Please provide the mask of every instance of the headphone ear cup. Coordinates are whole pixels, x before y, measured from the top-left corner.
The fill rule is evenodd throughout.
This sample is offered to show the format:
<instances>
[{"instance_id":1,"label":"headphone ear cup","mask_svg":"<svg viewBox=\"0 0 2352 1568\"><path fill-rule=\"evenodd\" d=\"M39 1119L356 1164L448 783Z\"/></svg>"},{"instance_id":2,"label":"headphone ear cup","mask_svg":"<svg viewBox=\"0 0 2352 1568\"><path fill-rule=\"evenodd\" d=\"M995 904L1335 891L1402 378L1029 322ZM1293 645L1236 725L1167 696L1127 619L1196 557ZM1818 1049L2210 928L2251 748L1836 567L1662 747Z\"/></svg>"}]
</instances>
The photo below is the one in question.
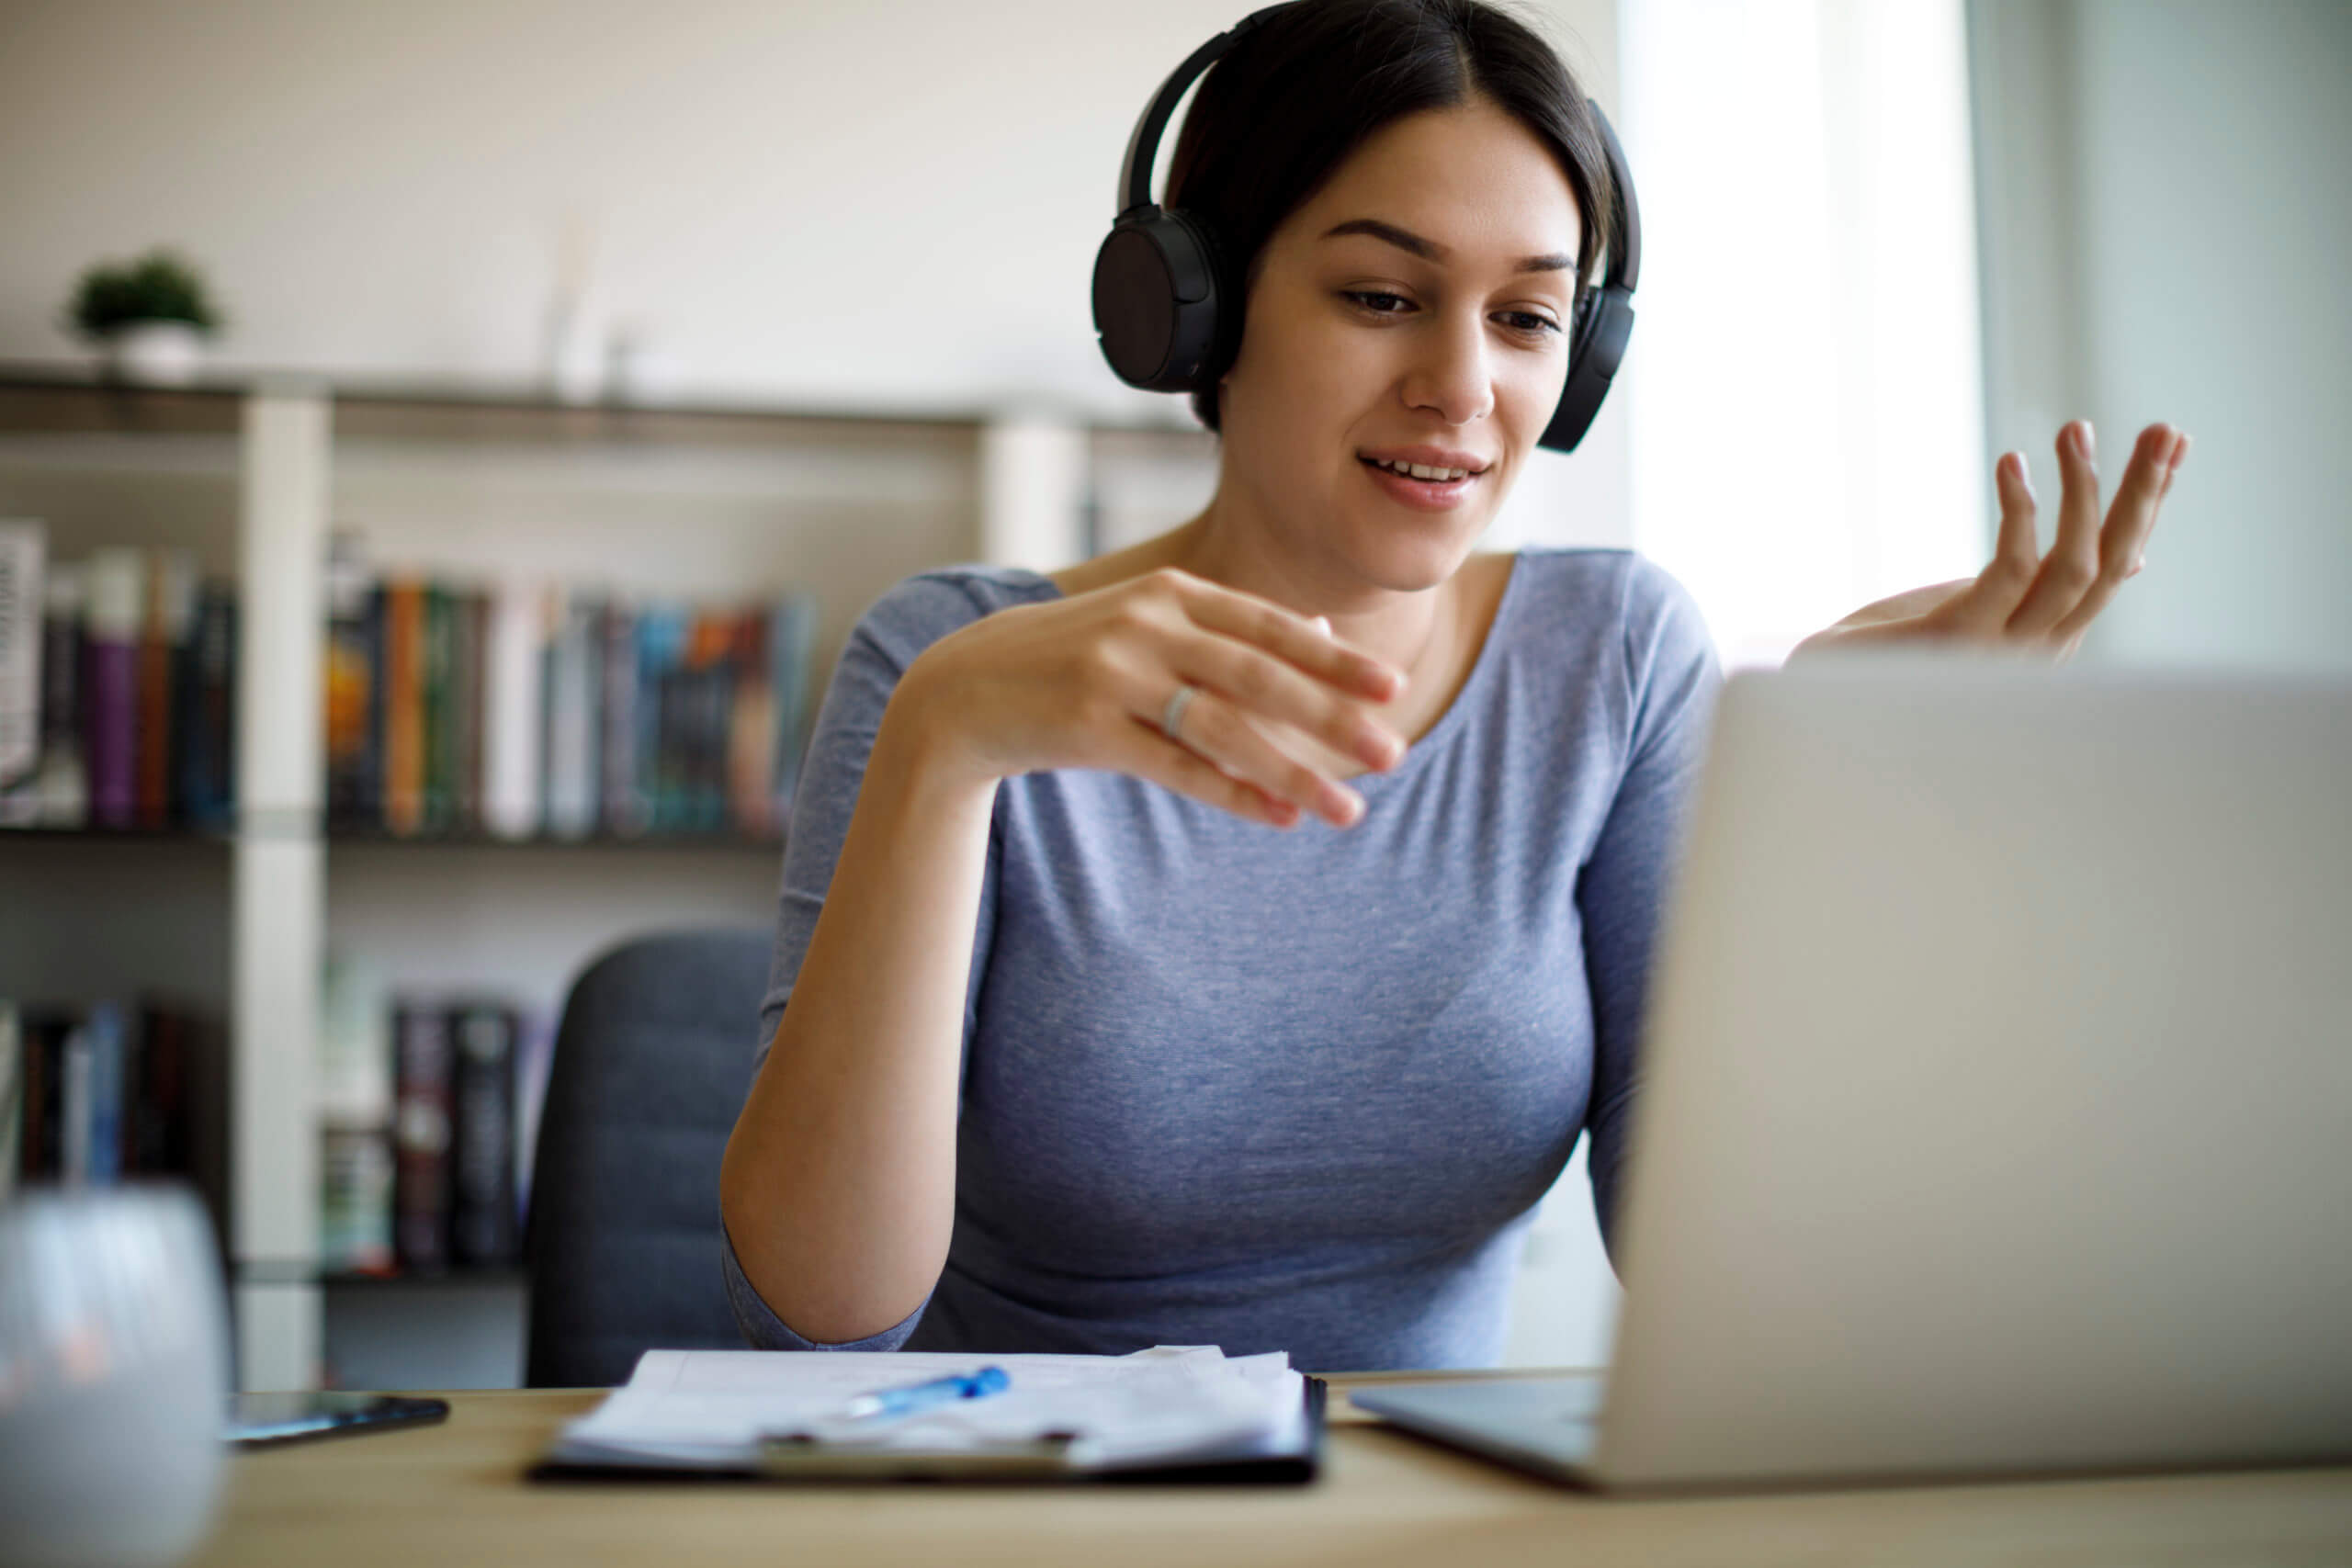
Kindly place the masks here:
<instances>
[{"instance_id":1,"label":"headphone ear cup","mask_svg":"<svg viewBox=\"0 0 2352 1568\"><path fill-rule=\"evenodd\" d=\"M1572 339L1568 373L1560 402L1538 446L1554 450L1572 451L1588 430L1610 388L1630 338L1634 317L1630 289L1611 286L1589 291L1580 304Z\"/></svg>"},{"instance_id":2,"label":"headphone ear cup","mask_svg":"<svg viewBox=\"0 0 2352 1568\"><path fill-rule=\"evenodd\" d=\"M1128 384L1149 391L1191 391L1212 368L1220 345L1217 250L1209 231L1187 213L1151 207L1142 208L1119 219L1097 253L1092 288L1093 316L1102 351L1114 372Z\"/></svg>"}]
</instances>

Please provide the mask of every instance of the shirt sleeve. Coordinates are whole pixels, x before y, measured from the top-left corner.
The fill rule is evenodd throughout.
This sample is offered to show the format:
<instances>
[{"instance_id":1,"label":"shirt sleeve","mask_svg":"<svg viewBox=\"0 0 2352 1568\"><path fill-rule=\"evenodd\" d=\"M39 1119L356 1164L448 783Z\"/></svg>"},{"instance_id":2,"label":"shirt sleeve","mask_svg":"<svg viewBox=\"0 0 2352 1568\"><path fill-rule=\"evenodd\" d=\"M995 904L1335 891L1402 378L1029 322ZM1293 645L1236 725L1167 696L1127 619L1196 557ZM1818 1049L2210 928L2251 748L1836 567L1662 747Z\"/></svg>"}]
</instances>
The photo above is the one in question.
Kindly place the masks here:
<instances>
[{"instance_id":1,"label":"shirt sleeve","mask_svg":"<svg viewBox=\"0 0 2352 1568\"><path fill-rule=\"evenodd\" d=\"M884 594L854 626L835 666L808 741L793 800L783 860L775 946L745 1085L763 1063L808 950L842 847L885 710L906 667L933 641L989 612L979 588L950 570L910 576ZM899 1324L865 1339L831 1344L808 1340L781 1321L744 1276L735 1247L722 1226L722 1271L730 1304L748 1344L762 1349L896 1350L914 1332L930 1298ZM964 1049L967 1058L993 931L1000 851L993 829L978 913L964 1020Z\"/></svg>"},{"instance_id":2,"label":"shirt sleeve","mask_svg":"<svg viewBox=\"0 0 2352 1568\"><path fill-rule=\"evenodd\" d=\"M1695 602L1679 583L1656 564L1634 556L1624 586L1622 701L1627 718L1626 764L1595 846L1579 876L1577 896L1592 1007L1595 1060L1587 1128L1590 1140L1589 1168L1600 1230L1613 1260L1613 1234L1631 1109L1640 1083L1638 1052L1653 948L1723 678L1714 649Z\"/></svg>"}]
</instances>

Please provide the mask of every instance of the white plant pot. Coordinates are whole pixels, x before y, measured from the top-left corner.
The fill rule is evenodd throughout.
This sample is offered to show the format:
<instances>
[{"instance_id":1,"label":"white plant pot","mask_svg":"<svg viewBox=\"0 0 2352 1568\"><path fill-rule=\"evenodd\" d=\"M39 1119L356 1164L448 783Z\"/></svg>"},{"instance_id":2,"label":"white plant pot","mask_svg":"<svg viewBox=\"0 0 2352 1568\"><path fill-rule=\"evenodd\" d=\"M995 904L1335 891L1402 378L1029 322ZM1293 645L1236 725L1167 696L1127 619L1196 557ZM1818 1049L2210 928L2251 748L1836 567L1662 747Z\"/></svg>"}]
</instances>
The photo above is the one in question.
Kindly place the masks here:
<instances>
[{"instance_id":1,"label":"white plant pot","mask_svg":"<svg viewBox=\"0 0 2352 1568\"><path fill-rule=\"evenodd\" d=\"M203 357L203 335L190 323L175 321L149 321L131 323L114 332L107 340L107 359L113 374L122 381L154 386L185 386L196 380Z\"/></svg>"}]
</instances>

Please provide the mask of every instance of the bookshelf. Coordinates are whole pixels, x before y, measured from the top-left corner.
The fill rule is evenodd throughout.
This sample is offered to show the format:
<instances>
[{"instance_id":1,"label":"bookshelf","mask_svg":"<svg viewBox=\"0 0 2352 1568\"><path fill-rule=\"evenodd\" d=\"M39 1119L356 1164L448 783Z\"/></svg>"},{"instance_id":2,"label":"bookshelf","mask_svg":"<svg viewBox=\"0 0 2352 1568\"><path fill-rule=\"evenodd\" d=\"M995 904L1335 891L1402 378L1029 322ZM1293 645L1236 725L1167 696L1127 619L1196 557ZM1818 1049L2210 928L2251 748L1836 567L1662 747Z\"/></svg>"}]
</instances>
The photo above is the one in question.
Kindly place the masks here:
<instances>
[{"instance_id":1,"label":"bookshelf","mask_svg":"<svg viewBox=\"0 0 2352 1568\"><path fill-rule=\"evenodd\" d=\"M431 1320L430 1304L474 1294L519 1325L523 1280L510 1269L391 1282L321 1274L318 1055L324 957L348 950L407 987L506 993L551 1010L579 966L612 940L669 924L769 923L779 840L722 832L509 839L484 832L412 836L327 827L323 819L325 562L329 534L355 536L382 570L608 583L641 592L723 597L806 585L820 596L813 690L820 691L851 621L890 583L924 567L969 558L1048 570L1175 523L1205 498L1215 472L1210 438L1191 427L1103 427L1065 418L956 410L917 416L728 406L633 408L555 404L521 389L344 383L265 374L166 390L107 387L77 368L0 365L0 514L44 518L57 559L111 546L188 549L205 573L236 580L239 594L235 818L221 830L9 829L0 835L0 890L40 890L42 899L0 898L0 993L128 994L160 987L219 1008L226 1019L224 1206L242 1385L302 1387L316 1379L332 1318L383 1341Z\"/></svg>"}]
</instances>

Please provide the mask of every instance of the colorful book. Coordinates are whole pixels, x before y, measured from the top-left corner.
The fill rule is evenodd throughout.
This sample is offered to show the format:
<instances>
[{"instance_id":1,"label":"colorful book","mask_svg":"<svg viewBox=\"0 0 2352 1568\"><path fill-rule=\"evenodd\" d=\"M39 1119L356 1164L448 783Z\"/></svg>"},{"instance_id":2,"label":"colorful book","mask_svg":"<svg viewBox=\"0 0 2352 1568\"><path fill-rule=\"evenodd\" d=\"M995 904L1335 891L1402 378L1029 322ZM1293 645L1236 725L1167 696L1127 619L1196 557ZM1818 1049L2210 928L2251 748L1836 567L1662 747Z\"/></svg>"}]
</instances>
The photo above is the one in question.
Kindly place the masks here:
<instances>
[{"instance_id":1,"label":"colorful book","mask_svg":"<svg viewBox=\"0 0 2352 1568\"><path fill-rule=\"evenodd\" d=\"M484 672L483 824L490 832L507 838L527 838L540 829L541 708L545 699L546 592L537 587L508 581L492 593Z\"/></svg>"},{"instance_id":2,"label":"colorful book","mask_svg":"<svg viewBox=\"0 0 2352 1568\"><path fill-rule=\"evenodd\" d=\"M234 824L235 709L237 606L232 586L211 581L198 589L184 670L179 678L179 715L174 727L180 737L176 796L181 818L193 827L223 831Z\"/></svg>"},{"instance_id":3,"label":"colorful book","mask_svg":"<svg viewBox=\"0 0 2352 1568\"><path fill-rule=\"evenodd\" d=\"M602 716L602 825L607 831L622 834L640 833L647 824L638 780L640 742L638 726L639 659L634 606L616 596L605 604L604 618Z\"/></svg>"},{"instance_id":4,"label":"colorful book","mask_svg":"<svg viewBox=\"0 0 2352 1568\"><path fill-rule=\"evenodd\" d=\"M354 536L338 534L331 542L326 581L328 623L323 677L326 810L330 825L370 827L381 825L367 803L370 772L381 772L371 732L377 704L376 632L371 621L380 603L370 583Z\"/></svg>"},{"instance_id":5,"label":"colorful book","mask_svg":"<svg viewBox=\"0 0 2352 1568\"><path fill-rule=\"evenodd\" d=\"M422 829L430 832L444 832L453 827L459 718L456 702L458 616L452 589L430 581L424 586L420 698L423 747Z\"/></svg>"},{"instance_id":6,"label":"colorful book","mask_svg":"<svg viewBox=\"0 0 2352 1568\"><path fill-rule=\"evenodd\" d=\"M687 636L687 614L676 604L648 603L639 606L636 615L638 666L634 688L636 754L629 771L632 797L626 816L607 818L614 831L674 830L684 815L684 784L677 732L688 716L678 686Z\"/></svg>"},{"instance_id":7,"label":"colorful book","mask_svg":"<svg viewBox=\"0 0 2352 1568\"><path fill-rule=\"evenodd\" d=\"M387 584L383 595L383 773L381 790L381 826L395 834L419 832L424 821L424 719L423 705L424 621L424 585L419 581L404 580Z\"/></svg>"},{"instance_id":8,"label":"colorful book","mask_svg":"<svg viewBox=\"0 0 2352 1568\"><path fill-rule=\"evenodd\" d=\"M548 832L566 839L593 834L602 816L604 611L600 601L578 593L551 593L546 681L546 731L543 748L544 821Z\"/></svg>"},{"instance_id":9,"label":"colorful book","mask_svg":"<svg viewBox=\"0 0 2352 1568\"><path fill-rule=\"evenodd\" d=\"M392 1133L395 1161L395 1251L402 1269L428 1273L445 1270L450 1260L449 1216L453 1064L447 1008L428 1001L411 1001L394 1010L395 1109Z\"/></svg>"},{"instance_id":10,"label":"colorful book","mask_svg":"<svg viewBox=\"0 0 2352 1568\"><path fill-rule=\"evenodd\" d=\"M187 649L194 619L198 571L193 555L186 550L158 550L151 553L144 586L144 609L137 665L136 824L144 829L160 829L175 820L176 761L183 739L174 723L180 706L177 687L187 667Z\"/></svg>"},{"instance_id":11,"label":"colorful book","mask_svg":"<svg viewBox=\"0 0 2352 1568\"><path fill-rule=\"evenodd\" d=\"M139 654L144 616L146 561L135 549L107 549L95 552L89 559L85 658L85 739L88 765L91 822L105 829L134 827L138 811Z\"/></svg>"},{"instance_id":12,"label":"colorful book","mask_svg":"<svg viewBox=\"0 0 2352 1568\"><path fill-rule=\"evenodd\" d=\"M484 593L472 588L452 588L448 593L451 618L449 682L450 786L448 827L454 831L476 833L481 828L486 647L489 601Z\"/></svg>"},{"instance_id":13,"label":"colorful book","mask_svg":"<svg viewBox=\"0 0 2352 1568\"><path fill-rule=\"evenodd\" d=\"M513 1012L494 1003L467 1003L452 1008L448 1026L455 1043L451 1217L452 1252L457 1261L477 1266L511 1264L517 1259L514 1186L514 1086L515 1025Z\"/></svg>"},{"instance_id":14,"label":"colorful book","mask_svg":"<svg viewBox=\"0 0 2352 1568\"><path fill-rule=\"evenodd\" d=\"M122 1008L111 1002L100 1002L90 1007L84 1029L89 1046L87 1100L83 1111L86 1123L84 1177L91 1186L110 1186L119 1180L123 1168L125 1062L126 1045Z\"/></svg>"},{"instance_id":15,"label":"colorful book","mask_svg":"<svg viewBox=\"0 0 2352 1568\"><path fill-rule=\"evenodd\" d=\"M46 527L40 521L27 519L0 519L0 792L14 792L31 784L39 765L42 730L43 610L45 600ZM25 817L37 816L37 798L26 789Z\"/></svg>"},{"instance_id":16,"label":"colorful book","mask_svg":"<svg viewBox=\"0 0 2352 1568\"><path fill-rule=\"evenodd\" d=\"M44 602L40 757L36 784L40 823L45 827L81 828L89 820L89 794L85 758L84 682L86 572L82 564L51 563L48 571Z\"/></svg>"}]
</instances>

